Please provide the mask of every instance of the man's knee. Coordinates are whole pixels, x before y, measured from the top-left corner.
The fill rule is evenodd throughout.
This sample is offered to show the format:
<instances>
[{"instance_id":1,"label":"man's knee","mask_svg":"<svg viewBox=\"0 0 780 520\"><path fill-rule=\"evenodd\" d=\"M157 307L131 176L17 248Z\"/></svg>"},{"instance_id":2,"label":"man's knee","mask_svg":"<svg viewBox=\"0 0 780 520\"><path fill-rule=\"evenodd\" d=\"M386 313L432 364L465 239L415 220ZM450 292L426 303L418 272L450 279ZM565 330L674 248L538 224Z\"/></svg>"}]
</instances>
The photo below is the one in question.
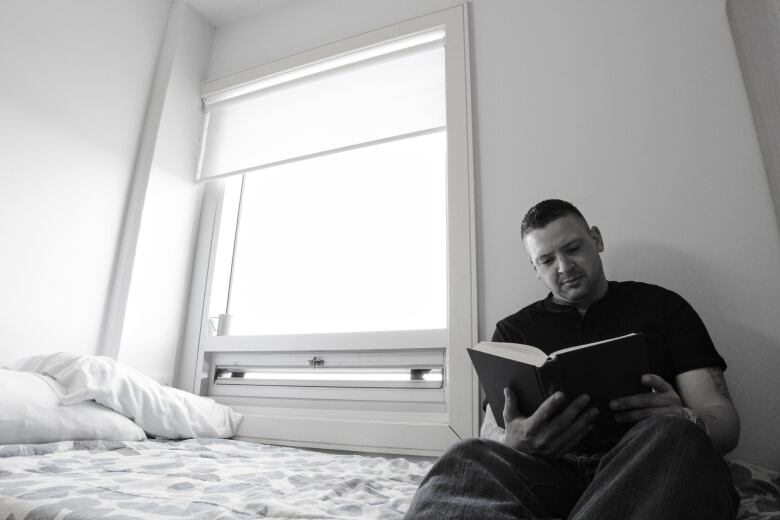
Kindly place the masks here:
<instances>
[{"instance_id":1,"label":"man's knee","mask_svg":"<svg viewBox=\"0 0 780 520\"><path fill-rule=\"evenodd\" d=\"M636 424L630 432L635 432L641 435L647 435L647 434L664 437L673 437L690 438L700 440L705 440L709 438L702 428L685 418L672 415L659 415L650 417Z\"/></svg>"},{"instance_id":2,"label":"man's knee","mask_svg":"<svg viewBox=\"0 0 780 520\"><path fill-rule=\"evenodd\" d=\"M648 418L636 424L602 460L600 467L616 464L621 467L632 466L647 474L663 475L666 480L686 480L694 477L701 480L701 476L706 474L711 481L730 485L730 477L721 456L715 449L707 433L698 426L684 418L672 416L659 416Z\"/></svg>"},{"instance_id":3,"label":"man's knee","mask_svg":"<svg viewBox=\"0 0 780 520\"><path fill-rule=\"evenodd\" d=\"M500 442L479 438L468 438L459 441L449 447L438 460L453 458L459 458L457 459L468 458L481 457L487 452L495 451L496 448L500 449Z\"/></svg>"},{"instance_id":4,"label":"man's knee","mask_svg":"<svg viewBox=\"0 0 780 520\"><path fill-rule=\"evenodd\" d=\"M477 437L472 437L461 440L452 445L447 451L462 451L469 452L475 450L479 451L496 444L501 444L496 441Z\"/></svg>"},{"instance_id":5,"label":"man's knee","mask_svg":"<svg viewBox=\"0 0 780 520\"><path fill-rule=\"evenodd\" d=\"M468 438L457 442L449 447L438 459L434 464L431 473L446 472L452 471L454 466L461 466L465 464L470 464L479 463L484 460L486 454L495 450L497 442L478 438Z\"/></svg>"},{"instance_id":6,"label":"man's knee","mask_svg":"<svg viewBox=\"0 0 780 520\"><path fill-rule=\"evenodd\" d=\"M547 468L550 463L534 456L520 452L497 441L481 438L469 438L457 442L450 447L439 458L432 469L434 473L450 473L468 467L473 471L485 471L491 473L523 474L527 471L536 473L540 467Z\"/></svg>"},{"instance_id":7,"label":"man's knee","mask_svg":"<svg viewBox=\"0 0 780 520\"><path fill-rule=\"evenodd\" d=\"M675 453L678 457L686 454L691 457L699 457L703 455L719 457L715 451L707 433L697 425L684 418L675 416L654 416L637 423L626 435L631 443L639 445L650 451L657 449L665 453Z\"/></svg>"}]
</instances>

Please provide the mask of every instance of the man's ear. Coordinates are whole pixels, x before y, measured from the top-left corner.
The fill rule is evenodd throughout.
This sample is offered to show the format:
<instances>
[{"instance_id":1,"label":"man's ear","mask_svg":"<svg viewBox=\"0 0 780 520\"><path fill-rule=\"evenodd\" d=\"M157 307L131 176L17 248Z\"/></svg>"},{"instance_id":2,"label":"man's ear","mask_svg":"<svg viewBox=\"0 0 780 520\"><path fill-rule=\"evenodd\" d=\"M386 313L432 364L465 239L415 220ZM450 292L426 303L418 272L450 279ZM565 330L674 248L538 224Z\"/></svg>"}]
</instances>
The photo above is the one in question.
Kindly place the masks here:
<instances>
[{"instance_id":1,"label":"man's ear","mask_svg":"<svg viewBox=\"0 0 780 520\"><path fill-rule=\"evenodd\" d=\"M540 276L537 270L536 266L531 258L528 259L528 260L537 278L540 278Z\"/></svg>"},{"instance_id":2,"label":"man's ear","mask_svg":"<svg viewBox=\"0 0 780 520\"><path fill-rule=\"evenodd\" d=\"M591 238L594 242L596 246L596 248L599 253L604 251L604 244L602 236L597 226L592 226L590 230L589 234Z\"/></svg>"}]
</instances>

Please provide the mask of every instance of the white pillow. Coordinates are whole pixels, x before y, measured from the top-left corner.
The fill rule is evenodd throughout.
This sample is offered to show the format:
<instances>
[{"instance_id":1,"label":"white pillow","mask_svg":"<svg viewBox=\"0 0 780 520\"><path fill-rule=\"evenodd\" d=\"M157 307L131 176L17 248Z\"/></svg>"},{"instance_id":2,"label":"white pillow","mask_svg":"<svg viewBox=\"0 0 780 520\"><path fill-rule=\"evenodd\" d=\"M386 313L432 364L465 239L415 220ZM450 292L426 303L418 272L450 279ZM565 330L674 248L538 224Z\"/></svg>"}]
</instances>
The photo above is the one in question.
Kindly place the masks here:
<instances>
[{"instance_id":1,"label":"white pillow","mask_svg":"<svg viewBox=\"0 0 780 520\"><path fill-rule=\"evenodd\" d=\"M131 419L148 434L170 439L205 437L216 437L225 438L234 436L242 416L231 409L212 400L173 388L163 386L139 372L108 357L63 353L30 357L12 363L9 368L49 375L64 386L65 390L61 398L63 403L71 404L93 399L98 403L114 410Z\"/></svg>"},{"instance_id":2,"label":"white pillow","mask_svg":"<svg viewBox=\"0 0 780 520\"><path fill-rule=\"evenodd\" d=\"M134 441L145 440L146 436L141 428L122 415L90 401L69 405L62 405L58 395L63 389L57 382L43 375L0 369L0 444L34 444L73 440L111 440Z\"/></svg>"}]
</instances>

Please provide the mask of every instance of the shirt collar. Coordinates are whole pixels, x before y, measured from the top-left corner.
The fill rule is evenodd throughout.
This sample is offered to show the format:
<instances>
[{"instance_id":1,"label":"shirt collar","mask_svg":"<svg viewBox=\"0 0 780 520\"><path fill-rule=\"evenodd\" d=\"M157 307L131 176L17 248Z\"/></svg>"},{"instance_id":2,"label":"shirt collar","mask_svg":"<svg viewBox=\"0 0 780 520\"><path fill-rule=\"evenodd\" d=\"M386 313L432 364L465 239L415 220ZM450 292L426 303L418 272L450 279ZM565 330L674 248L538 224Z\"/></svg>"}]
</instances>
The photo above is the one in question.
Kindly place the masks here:
<instances>
[{"instance_id":1,"label":"shirt collar","mask_svg":"<svg viewBox=\"0 0 780 520\"><path fill-rule=\"evenodd\" d=\"M575 305L558 303L554 299L551 291L543 301L543 304L546 309L553 312L579 312ZM609 281L607 291L600 299L591 304L588 310L589 310L595 306L600 306L611 300L614 295L616 282Z\"/></svg>"}]
</instances>

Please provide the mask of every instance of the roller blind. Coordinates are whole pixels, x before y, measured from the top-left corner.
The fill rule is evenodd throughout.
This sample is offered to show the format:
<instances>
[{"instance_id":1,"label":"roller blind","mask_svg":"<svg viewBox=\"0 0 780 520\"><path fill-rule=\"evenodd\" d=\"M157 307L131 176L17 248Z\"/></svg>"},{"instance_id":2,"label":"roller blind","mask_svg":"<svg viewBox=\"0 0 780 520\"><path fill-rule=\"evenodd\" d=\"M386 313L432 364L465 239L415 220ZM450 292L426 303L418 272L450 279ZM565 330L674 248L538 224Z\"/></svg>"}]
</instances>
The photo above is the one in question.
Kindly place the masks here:
<instances>
[{"instance_id":1,"label":"roller blind","mask_svg":"<svg viewBox=\"0 0 780 520\"><path fill-rule=\"evenodd\" d=\"M379 45L306 66L205 97L204 104L207 115L198 179L205 180L251 172L340 152L445 131L446 125L444 31L436 30Z\"/></svg>"}]
</instances>

